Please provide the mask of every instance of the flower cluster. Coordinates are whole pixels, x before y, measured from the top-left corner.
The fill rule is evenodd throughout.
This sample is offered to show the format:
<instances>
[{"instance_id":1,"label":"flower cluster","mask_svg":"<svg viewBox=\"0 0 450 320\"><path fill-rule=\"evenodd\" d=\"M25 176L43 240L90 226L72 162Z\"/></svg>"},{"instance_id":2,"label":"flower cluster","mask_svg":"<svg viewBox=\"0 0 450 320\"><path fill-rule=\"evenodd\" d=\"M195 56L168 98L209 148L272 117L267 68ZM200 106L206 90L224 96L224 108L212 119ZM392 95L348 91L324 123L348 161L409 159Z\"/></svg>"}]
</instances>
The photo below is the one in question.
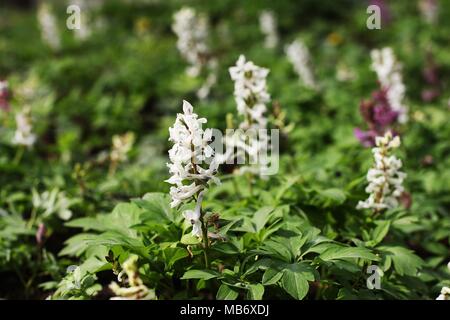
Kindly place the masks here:
<instances>
[{"instance_id":1,"label":"flower cluster","mask_svg":"<svg viewBox=\"0 0 450 320\"><path fill-rule=\"evenodd\" d=\"M217 61L211 57L210 50L207 43L208 37L208 25L206 17L196 13L195 9L185 7L174 14L174 21L172 28L176 35L178 36L177 47L183 57L191 66L186 70L188 75L195 77L199 75L205 68L209 70L209 74L201 88L197 91L197 95L200 99L204 99L208 96L211 89L217 81Z\"/></svg>"},{"instance_id":2,"label":"flower cluster","mask_svg":"<svg viewBox=\"0 0 450 320\"><path fill-rule=\"evenodd\" d=\"M237 159L238 163L245 163L246 158L251 166L243 166L239 169L240 173L249 172L263 176L267 165L267 159L263 157L267 154L270 144L266 129L267 125L267 118L264 113L267 109L266 105L270 100L270 96L267 90L266 78L270 70L255 65L252 61L246 61L245 57L241 54L235 66L229 69L230 75L234 83L234 94L238 112L243 118L238 130L226 135L225 139L226 153L222 156L222 161L229 163L230 160Z\"/></svg>"},{"instance_id":3,"label":"flower cluster","mask_svg":"<svg viewBox=\"0 0 450 320\"><path fill-rule=\"evenodd\" d=\"M188 70L188 74L192 76L197 76L207 61L209 53L209 48L207 44L208 34L208 29L207 20L204 16L197 14L194 9L185 7L174 14L174 21L172 28L178 37L177 47L181 54L191 66Z\"/></svg>"},{"instance_id":4,"label":"flower cluster","mask_svg":"<svg viewBox=\"0 0 450 320\"><path fill-rule=\"evenodd\" d=\"M112 139L112 149L110 155L111 162L116 163L123 162L127 161L127 155L131 149L134 143L135 137L132 132L128 132L122 135L114 135Z\"/></svg>"},{"instance_id":5,"label":"flower cluster","mask_svg":"<svg viewBox=\"0 0 450 320\"><path fill-rule=\"evenodd\" d=\"M376 137L376 147L372 149L374 155L375 165L367 172L367 180L369 183L365 191L370 194L367 200L358 202L357 209L373 209L376 211L395 208L399 205L398 198L403 194L404 190L402 185L406 175L405 173L400 171L402 166L402 162L394 156L389 154L391 150L400 147L400 139L398 136L394 137L391 132L387 132L383 137Z\"/></svg>"},{"instance_id":6,"label":"flower cluster","mask_svg":"<svg viewBox=\"0 0 450 320\"><path fill-rule=\"evenodd\" d=\"M55 214L63 220L69 220L72 216L72 212L69 208L76 203L76 200L70 199L66 196L65 192L60 191L56 188L50 191L46 191L40 194L34 189L32 191L32 199L33 207L37 210L42 210L42 218L47 218Z\"/></svg>"},{"instance_id":7,"label":"flower cluster","mask_svg":"<svg viewBox=\"0 0 450 320\"><path fill-rule=\"evenodd\" d=\"M285 51L288 59L293 66L294 70L299 76L305 85L310 88L317 88L313 73L310 66L310 54L308 48L299 40L295 40L294 42L286 46Z\"/></svg>"},{"instance_id":8,"label":"flower cluster","mask_svg":"<svg viewBox=\"0 0 450 320\"><path fill-rule=\"evenodd\" d=\"M37 14L37 18L40 26L41 32L41 36L44 42L48 44L52 49L56 50L60 48L61 44L57 23L56 19L52 12L51 7L47 3L43 3L39 5Z\"/></svg>"},{"instance_id":9,"label":"flower cluster","mask_svg":"<svg viewBox=\"0 0 450 320\"><path fill-rule=\"evenodd\" d=\"M0 109L7 111L9 110L9 95L8 82L5 80L0 80Z\"/></svg>"},{"instance_id":10,"label":"flower cluster","mask_svg":"<svg viewBox=\"0 0 450 320\"><path fill-rule=\"evenodd\" d=\"M183 101L183 114L178 114L174 125L169 130L170 135L169 140L174 143L173 147L169 150L169 157L171 161L168 165L171 177L165 181L173 185L170 189L170 194L172 198L171 207L175 207L183 202L188 201L205 189L209 181L220 183L219 179L215 177L218 167L218 163L214 157L214 151L209 144L212 139L212 129L203 130L202 125L208 121L204 118L198 118L198 115L194 113L192 105L186 101Z\"/></svg>"},{"instance_id":11,"label":"flower cluster","mask_svg":"<svg viewBox=\"0 0 450 320\"><path fill-rule=\"evenodd\" d=\"M25 109L21 112L17 113L15 118L16 122L16 130L12 142L12 144L25 146L29 148L34 145L36 139L36 135L32 131L33 127L32 126L31 118L29 109Z\"/></svg>"},{"instance_id":12,"label":"flower cluster","mask_svg":"<svg viewBox=\"0 0 450 320\"><path fill-rule=\"evenodd\" d=\"M132 255L122 264L123 270L119 274L118 278L119 282L124 282L123 276L126 274L128 287L122 287L117 283L113 281L109 286L110 289L116 296L109 299L114 300L156 300L156 296L154 290L148 288L143 282L140 275L137 262L139 256Z\"/></svg>"},{"instance_id":13,"label":"flower cluster","mask_svg":"<svg viewBox=\"0 0 450 320\"><path fill-rule=\"evenodd\" d=\"M440 295L435 299L438 300L450 300L450 288L444 286L441 290Z\"/></svg>"},{"instance_id":14,"label":"flower cluster","mask_svg":"<svg viewBox=\"0 0 450 320\"><path fill-rule=\"evenodd\" d=\"M386 90L387 99L392 109L398 113L398 120L400 123L404 123L408 121L408 108L403 102L405 94L405 87L403 83L401 72L401 65L396 60L392 48L387 47L379 50L378 49L371 51L372 64L372 68L376 73L383 90Z\"/></svg>"},{"instance_id":15,"label":"flower cluster","mask_svg":"<svg viewBox=\"0 0 450 320\"><path fill-rule=\"evenodd\" d=\"M399 114L391 108L387 98L386 90L380 89L379 91L375 91L372 95L372 99L363 101L360 105L360 112L367 125L370 130L364 131L359 128L355 128L354 133L356 138L366 147L371 147L375 145L375 138L378 136L383 136L386 132L390 130L397 120Z\"/></svg>"},{"instance_id":16,"label":"flower cluster","mask_svg":"<svg viewBox=\"0 0 450 320\"><path fill-rule=\"evenodd\" d=\"M275 16L273 12L265 10L266 11L262 11L259 17L260 28L261 32L265 35L265 47L270 49L274 48L278 45L279 39L277 29L277 21Z\"/></svg>"},{"instance_id":17,"label":"flower cluster","mask_svg":"<svg viewBox=\"0 0 450 320\"><path fill-rule=\"evenodd\" d=\"M240 128L245 130L246 129L253 128L257 129L266 127L267 121L266 117L264 115L267 109L266 105L270 100L270 96L267 90L266 78L269 72L267 68L262 68L256 65L251 61L246 61L245 56L241 55L237 61L236 65L229 68L229 71L231 78L234 82L234 94L238 112L240 115L244 116L244 120L241 124Z\"/></svg>"}]
</instances>

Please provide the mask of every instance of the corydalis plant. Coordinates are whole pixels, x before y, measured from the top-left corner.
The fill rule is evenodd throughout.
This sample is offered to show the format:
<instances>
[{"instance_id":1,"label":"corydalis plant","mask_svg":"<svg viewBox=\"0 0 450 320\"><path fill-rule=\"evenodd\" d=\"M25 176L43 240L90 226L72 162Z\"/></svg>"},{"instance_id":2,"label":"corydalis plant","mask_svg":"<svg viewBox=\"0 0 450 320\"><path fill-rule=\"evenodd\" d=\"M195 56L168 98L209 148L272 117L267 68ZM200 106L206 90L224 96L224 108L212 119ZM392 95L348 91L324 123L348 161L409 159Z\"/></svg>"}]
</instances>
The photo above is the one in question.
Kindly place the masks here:
<instances>
[{"instance_id":1,"label":"corydalis plant","mask_svg":"<svg viewBox=\"0 0 450 320\"><path fill-rule=\"evenodd\" d=\"M207 189L210 182L218 184L220 181L215 175L218 169L218 163L214 157L214 151L209 144L212 140L212 129L207 129L203 130L201 126L207 122L206 118L198 118L198 115L194 113L192 105L186 101L183 101L183 113L178 115L173 127L169 128L170 137L169 139L174 145L169 151L169 156L171 163L168 164L170 174L173 175L165 181L173 185L170 189L170 194L172 198L171 207L176 207L184 202L197 201L197 206L195 212L187 211L184 214L185 218L193 225L193 235L206 238L207 234L207 227L203 220L203 213L201 209L201 205L203 197L203 192Z\"/></svg>"},{"instance_id":2,"label":"corydalis plant","mask_svg":"<svg viewBox=\"0 0 450 320\"><path fill-rule=\"evenodd\" d=\"M110 166L109 171L110 175L114 174L119 164L128 160L128 154L132 148L136 136L132 132L128 132L122 135L114 135L112 139L112 149L110 153Z\"/></svg>"},{"instance_id":3,"label":"corydalis plant","mask_svg":"<svg viewBox=\"0 0 450 320\"><path fill-rule=\"evenodd\" d=\"M117 296L112 297L111 300L156 300L156 296L154 290L148 288L143 282L140 276L138 264L138 256L133 255L123 262L123 270L119 273L118 277L118 281L124 284L121 286L117 283L113 281L109 286L110 290ZM126 282L123 278L124 274L126 274Z\"/></svg>"},{"instance_id":4,"label":"corydalis plant","mask_svg":"<svg viewBox=\"0 0 450 320\"><path fill-rule=\"evenodd\" d=\"M382 87L386 92L387 99L392 110L398 113L398 123L406 123L408 120L408 108L404 103L404 99L406 87L403 83L401 71L402 66L396 59L393 50L388 47L378 50L377 48L371 52L372 63L371 68L377 73L378 80Z\"/></svg>"},{"instance_id":5,"label":"corydalis plant","mask_svg":"<svg viewBox=\"0 0 450 320\"><path fill-rule=\"evenodd\" d=\"M195 77L200 75L203 70L208 69L209 73L204 84L197 92L197 96L202 99L207 97L212 87L217 82L217 61L211 57L210 49L208 45L208 24L205 16L197 13L194 9L185 7L174 14L174 21L172 27L173 30L178 37L177 46L180 53L190 66L186 71L188 75Z\"/></svg>"},{"instance_id":6,"label":"corydalis plant","mask_svg":"<svg viewBox=\"0 0 450 320\"><path fill-rule=\"evenodd\" d=\"M376 212L386 209L392 209L398 207L399 203L398 199L404 191L403 184L406 174L400 170L402 166L402 161L389 153L400 146L400 139L398 136L394 137L391 132L387 132L383 137L376 137L376 146L372 150L375 162L373 167L367 172L367 180L369 183L365 190L369 195L368 199L359 202L356 209L372 209Z\"/></svg>"},{"instance_id":7,"label":"corydalis plant","mask_svg":"<svg viewBox=\"0 0 450 320\"><path fill-rule=\"evenodd\" d=\"M296 39L294 42L286 46L285 51L288 59L293 66L294 70L298 75L305 86L311 88L316 89L317 85L311 68L310 61L311 60L309 51L302 41Z\"/></svg>"},{"instance_id":8,"label":"corydalis plant","mask_svg":"<svg viewBox=\"0 0 450 320\"><path fill-rule=\"evenodd\" d=\"M238 159L238 162L247 157L251 166L244 166L240 168L240 172L250 172L263 176L267 163L262 163L261 155L267 155L270 144L267 134L264 130L267 128L267 117L264 115L267 109L266 105L270 100L270 96L267 90L267 85L266 80L269 70L256 65L251 61L246 61L245 56L241 55L238 60L235 66L229 68L230 75L234 83L234 94L238 113L243 119L239 126L239 130L225 136L226 153L223 161L228 161L231 159Z\"/></svg>"},{"instance_id":9,"label":"corydalis plant","mask_svg":"<svg viewBox=\"0 0 450 320\"><path fill-rule=\"evenodd\" d=\"M270 49L274 48L278 45L279 39L277 29L277 22L274 12L265 10L261 12L259 17L260 31L264 34L265 38L264 46Z\"/></svg>"},{"instance_id":10,"label":"corydalis plant","mask_svg":"<svg viewBox=\"0 0 450 320\"><path fill-rule=\"evenodd\" d=\"M30 149L34 144L36 140L36 135L32 131L33 127L29 109L25 109L21 112L17 113L15 118L16 122L16 130L12 142L13 144L18 145L24 146Z\"/></svg>"},{"instance_id":11,"label":"corydalis plant","mask_svg":"<svg viewBox=\"0 0 450 320\"><path fill-rule=\"evenodd\" d=\"M45 3L41 3L38 8L37 17L38 21L41 31L41 36L44 42L50 46L54 50L58 50L61 46L61 42L58 28L56 19L49 4Z\"/></svg>"},{"instance_id":12,"label":"corydalis plant","mask_svg":"<svg viewBox=\"0 0 450 320\"><path fill-rule=\"evenodd\" d=\"M267 123L267 119L264 114L267 109L266 105L270 100L270 96L267 90L267 85L266 80L269 70L256 65L251 61L246 61L245 55L241 55L237 61L235 66L229 68L229 71L231 78L234 82L234 94L238 112L244 119L240 126L241 129L258 128L265 128Z\"/></svg>"}]
</instances>

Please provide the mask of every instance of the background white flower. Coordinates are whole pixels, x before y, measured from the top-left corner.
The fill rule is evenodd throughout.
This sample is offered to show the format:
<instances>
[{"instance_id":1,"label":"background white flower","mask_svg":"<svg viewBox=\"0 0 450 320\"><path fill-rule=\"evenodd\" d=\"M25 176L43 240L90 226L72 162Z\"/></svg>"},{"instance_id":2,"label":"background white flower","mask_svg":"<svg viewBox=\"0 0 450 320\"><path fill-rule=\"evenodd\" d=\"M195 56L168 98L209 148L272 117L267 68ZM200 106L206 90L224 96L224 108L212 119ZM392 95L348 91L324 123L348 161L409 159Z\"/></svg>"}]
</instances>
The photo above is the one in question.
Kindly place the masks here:
<instances>
[{"instance_id":1,"label":"background white flower","mask_svg":"<svg viewBox=\"0 0 450 320\"><path fill-rule=\"evenodd\" d=\"M387 91L387 98L392 109L399 114L398 120L400 123L404 123L408 121L408 107L403 103L406 89L403 83L401 71L402 66L396 59L392 48L387 47L385 48L372 50L371 54L372 64L372 68L376 73L381 86Z\"/></svg>"},{"instance_id":2,"label":"background white flower","mask_svg":"<svg viewBox=\"0 0 450 320\"><path fill-rule=\"evenodd\" d=\"M246 163L246 160L250 165L239 167L239 173L250 172L263 176L268 164L266 157L270 148L270 143L266 128L267 128L267 119L264 113L267 109L266 105L270 100L270 96L267 90L266 80L269 70L256 65L251 61L246 61L245 56L241 55L238 60L235 66L229 68L230 75L234 83L234 94L238 112L243 118L238 130L226 135L225 140L226 152L222 157L222 161L227 163L231 160L235 159L239 163Z\"/></svg>"},{"instance_id":3,"label":"background white flower","mask_svg":"<svg viewBox=\"0 0 450 320\"><path fill-rule=\"evenodd\" d=\"M49 4L42 1L38 8L37 17L41 31L41 36L44 42L48 44L52 49L56 50L61 47L61 42L58 28L57 21L55 17Z\"/></svg>"},{"instance_id":4,"label":"background white flower","mask_svg":"<svg viewBox=\"0 0 450 320\"><path fill-rule=\"evenodd\" d=\"M259 17L260 28L261 32L265 35L265 44L264 42L265 47L270 49L274 48L278 45L279 39L277 29L277 21L275 15L272 11L264 10L266 11L262 11Z\"/></svg>"},{"instance_id":5,"label":"background white flower","mask_svg":"<svg viewBox=\"0 0 450 320\"><path fill-rule=\"evenodd\" d=\"M174 14L174 20L172 28L178 37L177 46L180 53L190 65L188 72L190 76L197 76L200 72L206 62L207 56L209 53L209 48L207 44L208 34L208 29L207 20L205 16L197 14L193 8L184 7Z\"/></svg>"},{"instance_id":6,"label":"background white flower","mask_svg":"<svg viewBox=\"0 0 450 320\"><path fill-rule=\"evenodd\" d=\"M15 118L16 122L16 130L13 138L12 143L16 145L21 145L25 146L29 148L35 144L36 140L36 135L32 131L33 128L31 118L28 109L25 109L21 112L17 113Z\"/></svg>"},{"instance_id":7,"label":"background white flower","mask_svg":"<svg viewBox=\"0 0 450 320\"><path fill-rule=\"evenodd\" d=\"M318 88L310 65L310 60L311 60L309 51L302 41L296 40L290 44L285 47L285 52L289 61L290 61L293 66L294 70L298 75L302 81L307 87L312 88Z\"/></svg>"}]
</instances>

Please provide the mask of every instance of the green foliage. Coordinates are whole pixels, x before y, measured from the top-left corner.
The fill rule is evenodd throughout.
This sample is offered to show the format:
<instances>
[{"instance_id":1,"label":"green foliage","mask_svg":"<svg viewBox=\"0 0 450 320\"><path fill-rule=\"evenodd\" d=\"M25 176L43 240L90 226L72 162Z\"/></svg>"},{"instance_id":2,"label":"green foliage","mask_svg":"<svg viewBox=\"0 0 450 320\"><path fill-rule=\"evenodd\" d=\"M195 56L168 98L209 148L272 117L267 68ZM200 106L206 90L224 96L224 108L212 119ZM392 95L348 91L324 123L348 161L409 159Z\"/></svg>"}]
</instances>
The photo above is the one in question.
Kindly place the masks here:
<instances>
[{"instance_id":1,"label":"green foliage","mask_svg":"<svg viewBox=\"0 0 450 320\"><path fill-rule=\"evenodd\" d=\"M366 29L366 7L354 1L189 1L189 5L209 16L211 54L218 59L217 83L206 100L198 100L196 92L205 80L203 75L194 79L185 73L187 65L178 52L171 26L173 13L181 7L181 1L111 1L93 11L92 20L105 22L87 40L79 41L65 26L65 6L57 0L52 2L62 38L62 48L55 52L41 40L34 7L25 9L7 5L0 11L0 80L7 79L10 87L10 112L0 109L0 298L68 299L106 299L114 296L108 286L117 281L123 290L134 289L122 278L127 259L136 256L136 270L153 298L164 299L436 299L442 286L450 286L449 258L450 224L450 136L448 99L450 52L448 44L450 3L441 0L438 24L426 24L410 1L391 2L392 20L379 32ZM191 226L183 219L182 211L193 208L193 203L171 209L167 171L168 127L172 125L184 99L191 101L197 113L208 119L208 127L226 129L226 115L237 113L228 69L241 55L270 70L268 85L272 100L267 113L270 125L278 124L275 112L277 103L285 114L280 143L280 167L278 173L265 180L232 174L233 167L222 167L218 175L222 182L205 193L204 207L212 235L208 251L209 267L205 264L203 242L191 234ZM399 129L403 141L398 155L408 176L404 186L412 199L403 199L401 207L376 214L355 209L357 202L365 198L366 173L372 162L372 153L356 141L352 130L363 123L357 107L377 87L376 76L370 69L370 49L391 46L402 63L411 121ZM311 63L321 88L316 91L305 87L297 78L283 51L283 46L297 38L303 39L311 52ZM16 129L15 114L29 105L38 142L32 149L21 148L10 143ZM272 9L278 18L280 41L279 47L265 50L258 18L263 9ZM439 68L439 96L431 101L423 101L420 92L428 85L421 75L430 52ZM133 132L137 139L124 161L113 165L110 154L113 136ZM379 266L381 290L367 289L368 266ZM335 79L338 69L347 70L354 77L347 81Z\"/></svg>"}]
</instances>

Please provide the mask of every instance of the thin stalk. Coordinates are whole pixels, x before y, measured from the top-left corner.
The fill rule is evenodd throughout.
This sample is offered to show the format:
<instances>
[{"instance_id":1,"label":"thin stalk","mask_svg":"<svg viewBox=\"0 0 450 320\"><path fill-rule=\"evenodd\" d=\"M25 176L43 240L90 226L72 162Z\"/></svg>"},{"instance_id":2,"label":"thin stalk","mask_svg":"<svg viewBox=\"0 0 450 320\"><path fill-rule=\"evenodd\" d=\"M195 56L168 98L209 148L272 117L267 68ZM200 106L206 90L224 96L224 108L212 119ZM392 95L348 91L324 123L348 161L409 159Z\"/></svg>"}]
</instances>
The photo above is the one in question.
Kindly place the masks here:
<instances>
[{"instance_id":1,"label":"thin stalk","mask_svg":"<svg viewBox=\"0 0 450 320\"><path fill-rule=\"evenodd\" d=\"M17 149L14 160L13 161L14 164L17 165L19 164L23 156L25 149L23 146L21 146Z\"/></svg>"},{"instance_id":2,"label":"thin stalk","mask_svg":"<svg viewBox=\"0 0 450 320\"><path fill-rule=\"evenodd\" d=\"M203 250L205 262L205 265L208 270L210 267L208 256L209 245L208 236L207 224L206 223L204 220L204 215L202 211L201 210L201 215L200 220L202 228L202 232Z\"/></svg>"}]
</instances>

